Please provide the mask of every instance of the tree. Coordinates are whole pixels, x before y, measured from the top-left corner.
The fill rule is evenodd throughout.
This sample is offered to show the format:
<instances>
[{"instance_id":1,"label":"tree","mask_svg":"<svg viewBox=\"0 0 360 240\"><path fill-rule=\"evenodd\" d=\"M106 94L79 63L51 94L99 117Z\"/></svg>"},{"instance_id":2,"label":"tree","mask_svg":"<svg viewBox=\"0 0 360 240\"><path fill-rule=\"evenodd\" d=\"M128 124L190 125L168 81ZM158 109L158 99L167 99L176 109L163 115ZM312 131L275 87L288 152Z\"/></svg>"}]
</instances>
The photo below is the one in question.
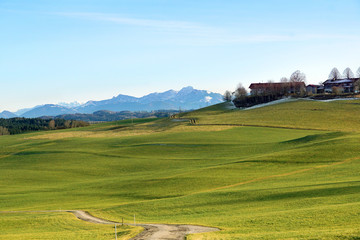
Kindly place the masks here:
<instances>
[{"instance_id":1,"label":"tree","mask_svg":"<svg viewBox=\"0 0 360 240\"><path fill-rule=\"evenodd\" d=\"M290 77L290 86L291 92L292 92L296 94L300 94L300 96L305 95L303 94L307 91L304 89L304 85L306 81L306 75L300 71L298 70L297 69Z\"/></svg>"},{"instance_id":2,"label":"tree","mask_svg":"<svg viewBox=\"0 0 360 240\"><path fill-rule=\"evenodd\" d=\"M55 129L55 120L50 120L48 125L49 127L49 129Z\"/></svg>"},{"instance_id":3,"label":"tree","mask_svg":"<svg viewBox=\"0 0 360 240\"><path fill-rule=\"evenodd\" d=\"M223 96L223 100L227 102L230 102L232 99L232 95L230 91L226 90Z\"/></svg>"},{"instance_id":4,"label":"tree","mask_svg":"<svg viewBox=\"0 0 360 240\"><path fill-rule=\"evenodd\" d=\"M332 93L336 95L341 95L339 94L343 93L344 89L342 87L338 87L334 86L332 88Z\"/></svg>"},{"instance_id":5,"label":"tree","mask_svg":"<svg viewBox=\"0 0 360 240\"><path fill-rule=\"evenodd\" d=\"M280 80L281 84L282 82L281 89L282 87L281 92L282 95L286 95L288 94L290 90L290 86L289 79L286 77L282 77Z\"/></svg>"},{"instance_id":6,"label":"tree","mask_svg":"<svg viewBox=\"0 0 360 240\"><path fill-rule=\"evenodd\" d=\"M235 97L240 99L245 98L248 94L247 89L246 91L245 87L242 87L244 86L240 83L235 91Z\"/></svg>"},{"instance_id":7,"label":"tree","mask_svg":"<svg viewBox=\"0 0 360 240\"><path fill-rule=\"evenodd\" d=\"M289 82L289 79L286 77L282 77L280 80L280 82L284 83Z\"/></svg>"},{"instance_id":8,"label":"tree","mask_svg":"<svg viewBox=\"0 0 360 240\"><path fill-rule=\"evenodd\" d=\"M294 72L290 77L290 82L304 82L305 84L306 80L306 75L300 71L298 70Z\"/></svg>"},{"instance_id":9,"label":"tree","mask_svg":"<svg viewBox=\"0 0 360 240\"><path fill-rule=\"evenodd\" d=\"M267 80L269 81L267 82L269 87L268 87L267 91L268 90L267 94L270 95L274 96L277 95L278 95L278 90L279 92L278 85L279 84L275 84L275 82L271 80Z\"/></svg>"},{"instance_id":10,"label":"tree","mask_svg":"<svg viewBox=\"0 0 360 240\"><path fill-rule=\"evenodd\" d=\"M64 126L66 129L71 127L71 121L70 120L67 120L64 122Z\"/></svg>"},{"instance_id":11,"label":"tree","mask_svg":"<svg viewBox=\"0 0 360 240\"><path fill-rule=\"evenodd\" d=\"M327 79L331 80L335 80L342 79L342 76L339 71L335 66L331 71L329 75L329 78Z\"/></svg>"},{"instance_id":12,"label":"tree","mask_svg":"<svg viewBox=\"0 0 360 240\"><path fill-rule=\"evenodd\" d=\"M357 77L360 78L360 66L357 71Z\"/></svg>"},{"instance_id":13,"label":"tree","mask_svg":"<svg viewBox=\"0 0 360 240\"><path fill-rule=\"evenodd\" d=\"M10 134L7 128L0 126L0 136L3 135L10 135Z\"/></svg>"},{"instance_id":14,"label":"tree","mask_svg":"<svg viewBox=\"0 0 360 240\"><path fill-rule=\"evenodd\" d=\"M354 88L355 92L357 92L358 93L360 89L360 79L359 79L357 80L356 80L354 84Z\"/></svg>"},{"instance_id":15,"label":"tree","mask_svg":"<svg viewBox=\"0 0 360 240\"><path fill-rule=\"evenodd\" d=\"M343 77L347 79L349 79L354 78L354 74L350 68L349 67L345 69L343 73Z\"/></svg>"}]
</instances>

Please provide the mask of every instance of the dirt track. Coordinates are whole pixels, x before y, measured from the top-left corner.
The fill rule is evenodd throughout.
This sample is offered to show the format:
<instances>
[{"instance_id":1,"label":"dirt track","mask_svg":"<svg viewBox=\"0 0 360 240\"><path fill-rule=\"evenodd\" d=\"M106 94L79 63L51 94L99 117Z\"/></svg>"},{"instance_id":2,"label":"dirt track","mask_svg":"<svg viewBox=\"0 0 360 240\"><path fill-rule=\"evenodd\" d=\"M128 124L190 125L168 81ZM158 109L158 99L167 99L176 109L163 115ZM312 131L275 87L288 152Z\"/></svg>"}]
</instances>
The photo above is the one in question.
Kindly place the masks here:
<instances>
[{"instance_id":1,"label":"dirt track","mask_svg":"<svg viewBox=\"0 0 360 240\"><path fill-rule=\"evenodd\" d=\"M132 240L184 240L186 235L196 233L202 233L207 232L218 231L220 229L207 227L191 225L179 225L157 224L138 224L135 226L140 226L144 228L144 231L139 234L135 237L130 239ZM84 211L75 210L73 211L66 211L72 213L78 218L82 220L94 223L103 224L115 224L115 222L110 221L102 219L95 217L88 213ZM132 223L128 225L133 225Z\"/></svg>"},{"instance_id":2,"label":"dirt track","mask_svg":"<svg viewBox=\"0 0 360 240\"><path fill-rule=\"evenodd\" d=\"M199 226L191 225L181 225L159 224L138 224L135 226L141 226L145 230L130 240L184 240L186 235L196 233L202 233L206 232L219 231L219 229L215 228ZM46 210L44 211L0 211L0 213L18 213L25 212L29 213L50 212L68 212L72 213L79 219L89 222L99 224L114 224L118 222L110 221L92 216L92 215L85 211L77 210ZM133 224L127 224L130 225L135 225Z\"/></svg>"},{"instance_id":3,"label":"dirt track","mask_svg":"<svg viewBox=\"0 0 360 240\"><path fill-rule=\"evenodd\" d=\"M137 226L142 226L145 230L135 237L130 240L181 240L185 239L185 236L189 234L198 233L210 232L214 231L218 231L220 229L207 227L191 225L177 225L157 224L141 224Z\"/></svg>"}]
</instances>

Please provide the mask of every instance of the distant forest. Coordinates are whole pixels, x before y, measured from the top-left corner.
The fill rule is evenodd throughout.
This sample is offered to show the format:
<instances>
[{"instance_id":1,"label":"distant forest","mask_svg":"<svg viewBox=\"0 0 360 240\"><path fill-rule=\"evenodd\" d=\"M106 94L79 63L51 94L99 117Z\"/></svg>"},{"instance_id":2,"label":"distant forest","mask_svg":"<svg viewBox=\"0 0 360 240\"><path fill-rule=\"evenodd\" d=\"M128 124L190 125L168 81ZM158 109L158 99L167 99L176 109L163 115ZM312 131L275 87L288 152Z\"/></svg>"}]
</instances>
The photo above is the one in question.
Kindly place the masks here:
<instances>
[{"instance_id":1,"label":"distant forest","mask_svg":"<svg viewBox=\"0 0 360 240\"><path fill-rule=\"evenodd\" d=\"M4 119L0 118L0 135L10 135L24 133L33 131L48 130L63 129L81 127L89 125L89 122L101 122L122 120L134 118L152 118L150 117L159 118L168 117L175 114L180 112L177 110L163 110L148 112L145 111L141 112L133 112L127 111L115 112L102 110L92 113L94 114L67 114L56 116L57 117L46 116L39 118L16 118Z\"/></svg>"},{"instance_id":2,"label":"distant forest","mask_svg":"<svg viewBox=\"0 0 360 240\"><path fill-rule=\"evenodd\" d=\"M63 129L81 127L90 125L89 123L82 121L73 120L57 119L45 119L35 118L31 119L23 118L18 118L4 119L0 118L0 135L10 135L17 134L34 131L44 130L48 130Z\"/></svg>"},{"instance_id":3,"label":"distant forest","mask_svg":"<svg viewBox=\"0 0 360 240\"><path fill-rule=\"evenodd\" d=\"M148 118L153 117L160 118L167 117L180 112L177 110L161 110L149 112L143 111L139 112L123 111L119 112L115 112L103 110L99 111L97 111L91 114L80 114L82 113L74 114L67 114L56 116L55 119L59 119L57 118L68 120L78 120L90 122L94 122L113 121L129 119L134 118Z\"/></svg>"}]
</instances>

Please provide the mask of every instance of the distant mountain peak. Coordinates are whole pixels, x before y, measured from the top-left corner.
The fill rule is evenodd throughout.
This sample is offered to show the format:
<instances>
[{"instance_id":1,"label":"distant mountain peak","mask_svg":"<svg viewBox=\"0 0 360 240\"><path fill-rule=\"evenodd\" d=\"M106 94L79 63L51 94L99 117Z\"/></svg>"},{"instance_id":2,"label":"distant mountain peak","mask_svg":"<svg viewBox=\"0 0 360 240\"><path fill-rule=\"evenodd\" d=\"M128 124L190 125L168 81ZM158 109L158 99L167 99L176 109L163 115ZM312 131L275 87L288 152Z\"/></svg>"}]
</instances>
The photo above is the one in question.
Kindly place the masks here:
<instances>
[{"instance_id":1,"label":"distant mountain peak","mask_svg":"<svg viewBox=\"0 0 360 240\"><path fill-rule=\"evenodd\" d=\"M204 90L199 90L195 89L191 86L187 86L178 91L172 90L168 90L164 92L157 92L149 94L139 98L127 95L120 94L109 99L98 101L92 100L88 101L84 104L79 105L77 102L57 104L47 104L35 107L21 113L21 117L30 117L53 116L64 114L87 113L92 113L103 110L116 112L125 111L142 111L165 110L175 110L180 108L185 110L196 109L206 106L210 104L214 104L222 102L222 95L218 93L214 93ZM73 107L70 105L78 105ZM98 112L99 115L102 112Z\"/></svg>"},{"instance_id":2,"label":"distant mountain peak","mask_svg":"<svg viewBox=\"0 0 360 240\"><path fill-rule=\"evenodd\" d=\"M180 90L193 90L195 89L191 86L186 86L188 87L184 87Z\"/></svg>"},{"instance_id":3,"label":"distant mountain peak","mask_svg":"<svg viewBox=\"0 0 360 240\"><path fill-rule=\"evenodd\" d=\"M17 115L9 111L6 110L0 113L0 118L11 118L18 117Z\"/></svg>"},{"instance_id":4,"label":"distant mountain peak","mask_svg":"<svg viewBox=\"0 0 360 240\"><path fill-rule=\"evenodd\" d=\"M10 113L12 112L5 110L1 112L1 114L5 114Z\"/></svg>"},{"instance_id":5,"label":"distant mountain peak","mask_svg":"<svg viewBox=\"0 0 360 240\"><path fill-rule=\"evenodd\" d=\"M54 116L62 114L72 114L77 112L75 109L53 104L46 104L32 109L26 112L21 115L23 117L30 118L34 118L44 116Z\"/></svg>"},{"instance_id":6,"label":"distant mountain peak","mask_svg":"<svg viewBox=\"0 0 360 240\"><path fill-rule=\"evenodd\" d=\"M59 105L65 107L69 107L71 108L80 106L84 103L81 103L77 101L74 101L69 103L63 102L61 102L56 105Z\"/></svg>"},{"instance_id":7,"label":"distant mountain peak","mask_svg":"<svg viewBox=\"0 0 360 240\"><path fill-rule=\"evenodd\" d=\"M195 90L192 86L188 86L183 88L177 93L180 94L188 94L194 91Z\"/></svg>"}]
</instances>

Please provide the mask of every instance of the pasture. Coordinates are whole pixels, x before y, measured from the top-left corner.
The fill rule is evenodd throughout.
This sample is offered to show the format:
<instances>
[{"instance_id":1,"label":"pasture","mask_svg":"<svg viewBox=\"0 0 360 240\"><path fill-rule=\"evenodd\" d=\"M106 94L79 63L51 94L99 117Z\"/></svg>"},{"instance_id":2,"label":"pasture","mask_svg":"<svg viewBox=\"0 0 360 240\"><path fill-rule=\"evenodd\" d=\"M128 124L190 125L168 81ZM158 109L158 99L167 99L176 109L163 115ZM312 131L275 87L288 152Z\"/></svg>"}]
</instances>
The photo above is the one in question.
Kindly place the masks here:
<instances>
[{"instance_id":1,"label":"pasture","mask_svg":"<svg viewBox=\"0 0 360 240\"><path fill-rule=\"evenodd\" d=\"M174 121L170 119L153 119L115 122L93 125L85 128L42 132L0 137L0 212L0 239L74 239L114 239L113 227L93 224L80 221L68 213L10 213L4 211L26 211L72 209L85 210L96 216L111 220L131 222L135 213L137 222L152 223L193 224L217 227L223 231L191 235L187 239L360 239L360 118L360 105L358 101L317 102L313 101L296 101L250 110L228 110L222 104L180 115L185 119L190 118L197 119L198 125L192 125L185 121ZM119 238L128 239L138 232L140 228L127 226L119 230ZM58 238L51 238L55 232Z\"/></svg>"}]
</instances>

